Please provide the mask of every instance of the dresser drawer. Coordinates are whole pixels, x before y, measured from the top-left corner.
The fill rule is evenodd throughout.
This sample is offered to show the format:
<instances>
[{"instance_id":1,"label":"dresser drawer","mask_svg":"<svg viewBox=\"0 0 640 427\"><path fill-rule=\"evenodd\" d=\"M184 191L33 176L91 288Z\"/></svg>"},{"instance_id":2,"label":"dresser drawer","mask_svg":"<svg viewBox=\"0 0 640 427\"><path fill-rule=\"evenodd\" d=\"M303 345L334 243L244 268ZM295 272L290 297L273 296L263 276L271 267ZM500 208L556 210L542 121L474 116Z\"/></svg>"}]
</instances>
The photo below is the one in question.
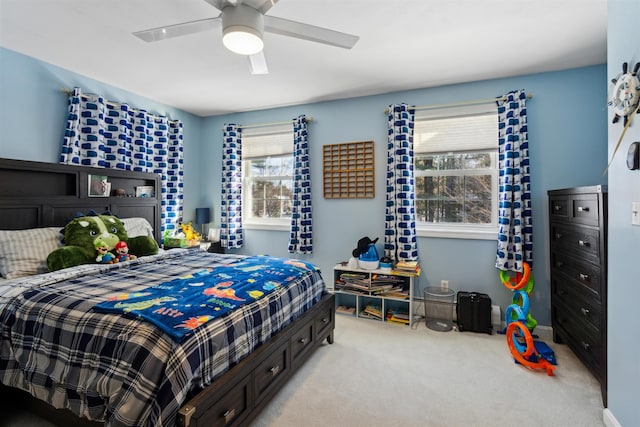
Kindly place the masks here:
<instances>
[{"instance_id":1,"label":"dresser drawer","mask_svg":"<svg viewBox=\"0 0 640 427\"><path fill-rule=\"evenodd\" d=\"M564 251L568 251L581 258L586 257L595 263L599 263L600 259L600 247L599 230L577 226L572 226L565 224L551 223L551 246L555 249L561 249L560 252Z\"/></svg>"},{"instance_id":2,"label":"dresser drawer","mask_svg":"<svg viewBox=\"0 0 640 427\"><path fill-rule=\"evenodd\" d=\"M558 302L567 308L567 315L574 317L588 323L599 335L601 326L601 303L592 298L586 297L583 291L574 285L564 281L556 275L552 278L552 296L554 303Z\"/></svg>"},{"instance_id":3,"label":"dresser drawer","mask_svg":"<svg viewBox=\"0 0 640 427\"><path fill-rule=\"evenodd\" d=\"M592 264L585 260L580 260L561 254L554 249L551 254L552 277L558 274L569 280L569 282L590 292L601 301L602 297L601 271L600 266Z\"/></svg>"},{"instance_id":4,"label":"dresser drawer","mask_svg":"<svg viewBox=\"0 0 640 427\"><path fill-rule=\"evenodd\" d=\"M555 320L553 328L556 333L567 343L576 354L592 371L601 380L603 364L604 351L602 338L585 323L569 314L565 312L566 307L554 304L552 307L552 316Z\"/></svg>"},{"instance_id":5,"label":"dresser drawer","mask_svg":"<svg viewBox=\"0 0 640 427\"><path fill-rule=\"evenodd\" d=\"M295 334L291 338L291 343L292 365L295 368L299 364L303 362L304 357L312 348L314 343L313 338L313 320L305 325Z\"/></svg>"},{"instance_id":6,"label":"dresser drawer","mask_svg":"<svg viewBox=\"0 0 640 427\"><path fill-rule=\"evenodd\" d=\"M550 198L550 220L568 220L569 214L569 201L570 199L568 195L561 196L554 196Z\"/></svg>"},{"instance_id":7,"label":"dresser drawer","mask_svg":"<svg viewBox=\"0 0 640 427\"><path fill-rule=\"evenodd\" d=\"M598 206L598 199L596 194L585 194L581 195L576 195L571 198L572 220L573 222L597 227L599 225Z\"/></svg>"},{"instance_id":8,"label":"dresser drawer","mask_svg":"<svg viewBox=\"0 0 640 427\"><path fill-rule=\"evenodd\" d=\"M285 341L276 351L257 366L254 372L256 402L259 402L264 395L268 392L271 387L287 376L283 374L289 370L289 341Z\"/></svg>"},{"instance_id":9,"label":"dresser drawer","mask_svg":"<svg viewBox=\"0 0 640 427\"><path fill-rule=\"evenodd\" d=\"M555 194L549 197L549 220L556 221L567 222L577 224L582 224L597 227L600 225L599 216L599 201L598 194L594 193L587 193L583 194L575 194L571 195L565 194Z\"/></svg>"}]
</instances>

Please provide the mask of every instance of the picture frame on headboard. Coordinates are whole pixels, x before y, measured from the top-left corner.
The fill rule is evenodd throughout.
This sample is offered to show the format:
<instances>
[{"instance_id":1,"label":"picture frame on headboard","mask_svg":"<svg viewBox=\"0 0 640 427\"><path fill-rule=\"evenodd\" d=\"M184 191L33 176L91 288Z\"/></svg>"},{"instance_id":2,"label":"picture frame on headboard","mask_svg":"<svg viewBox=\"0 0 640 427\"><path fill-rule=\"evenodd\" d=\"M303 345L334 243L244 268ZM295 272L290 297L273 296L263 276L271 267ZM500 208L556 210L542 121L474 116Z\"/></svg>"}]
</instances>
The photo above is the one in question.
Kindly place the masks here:
<instances>
[{"instance_id":1,"label":"picture frame on headboard","mask_svg":"<svg viewBox=\"0 0 640 427\"><path fill-rule=\"evenodd\" d=\"M106 175L96 175L88 174L88 197L109 197L111 188L111 183L106 179L108 179Z\"/></svg>"},{"instance_id":2,"label":"picture frame on headboard","mask_svg":"<svg viewBox=\"0 0 640 427\"><path fill-rule=\"evenodd\" d=\"M135 188L136 192L136 197L146 197L151 198L155 197L154 187L152 186L138 186Z\"/></svg>"}]
</instances>

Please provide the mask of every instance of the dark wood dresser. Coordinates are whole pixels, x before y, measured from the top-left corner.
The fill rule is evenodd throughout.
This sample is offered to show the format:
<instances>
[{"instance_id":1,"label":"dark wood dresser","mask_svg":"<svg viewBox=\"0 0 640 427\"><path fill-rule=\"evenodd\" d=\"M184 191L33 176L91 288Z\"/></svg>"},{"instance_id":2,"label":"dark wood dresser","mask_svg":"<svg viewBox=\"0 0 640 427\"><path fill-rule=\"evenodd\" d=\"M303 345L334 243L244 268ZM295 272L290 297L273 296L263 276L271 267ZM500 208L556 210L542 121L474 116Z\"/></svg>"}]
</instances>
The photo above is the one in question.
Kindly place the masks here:
<instances>
[{"instance_id":1,"label":"dark wood dresser","mask_svg":"<svg viewBox=\"0 0 640 427\"><path fill-rule=\"evenodd\" d=\"M548 191L549 207L552 324L554 342L567 344L600 382L604 406L607 407L607 192L607 186L590 186Z\"/></svg>"}]
</instances>

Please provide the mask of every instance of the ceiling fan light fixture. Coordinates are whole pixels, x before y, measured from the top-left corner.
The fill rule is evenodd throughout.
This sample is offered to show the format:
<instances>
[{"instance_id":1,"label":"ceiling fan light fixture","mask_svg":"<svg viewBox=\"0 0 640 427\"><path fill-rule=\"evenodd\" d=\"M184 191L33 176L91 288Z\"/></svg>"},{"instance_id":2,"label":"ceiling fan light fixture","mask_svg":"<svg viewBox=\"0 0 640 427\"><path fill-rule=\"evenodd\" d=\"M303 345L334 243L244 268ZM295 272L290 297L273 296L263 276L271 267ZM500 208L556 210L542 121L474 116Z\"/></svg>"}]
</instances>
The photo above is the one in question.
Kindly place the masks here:
<instances>
[{"instance_id":1,"label":"ceiling fan light fixture","mask_svg":"<svg viewBox=\"0 0 640 427\"><path fill-rule=\"evenodd\" d=\"M223 30L223 43L226 48L235 53L242 55L253 55L262 51L264 44L261 37L261 34L253 28L242 26L231 26Z\"/></svg>"},{"instance_id":2,"label":"ceiling fan light fixture","mask_svg":"<svg viewBox=\"0 0 640 427\"><path fill-rule=\"evenodd\" d=\"M264 45L262 39L264 28L264 15L257 10L244 4L225 7L222 11L223 43L225 47L235 53L243 55L251 55L256 54L262 51Z\"/></svg>"}]
</instances>

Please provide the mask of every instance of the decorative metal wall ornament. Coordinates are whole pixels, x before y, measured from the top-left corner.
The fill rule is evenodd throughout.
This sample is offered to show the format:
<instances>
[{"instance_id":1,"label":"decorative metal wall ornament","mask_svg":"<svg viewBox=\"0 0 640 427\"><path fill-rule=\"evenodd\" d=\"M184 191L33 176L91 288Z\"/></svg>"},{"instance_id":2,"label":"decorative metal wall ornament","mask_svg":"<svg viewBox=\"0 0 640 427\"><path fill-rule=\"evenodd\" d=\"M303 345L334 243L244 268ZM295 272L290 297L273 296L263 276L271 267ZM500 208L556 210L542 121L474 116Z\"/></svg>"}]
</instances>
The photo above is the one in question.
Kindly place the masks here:
<instances>
[{"instance_id":1,"label":"decorative metal wall ornament","mask_svg":"<svg viewBox=\"0 0 640 427\"><path fill-rule=\"evenodd\" d=\"M612 79L612 84L610 90L608 105L612 107L614 114L612 121L615 125L622 116L624 126L609 163L605 170L605 174L610 166L629 126L640 109L640 80L637 73L640 69L640 62L636 63L632 71L628 72L628 62L622 63L622 72L616 78Z\"/></svg>"}]
</instances>

